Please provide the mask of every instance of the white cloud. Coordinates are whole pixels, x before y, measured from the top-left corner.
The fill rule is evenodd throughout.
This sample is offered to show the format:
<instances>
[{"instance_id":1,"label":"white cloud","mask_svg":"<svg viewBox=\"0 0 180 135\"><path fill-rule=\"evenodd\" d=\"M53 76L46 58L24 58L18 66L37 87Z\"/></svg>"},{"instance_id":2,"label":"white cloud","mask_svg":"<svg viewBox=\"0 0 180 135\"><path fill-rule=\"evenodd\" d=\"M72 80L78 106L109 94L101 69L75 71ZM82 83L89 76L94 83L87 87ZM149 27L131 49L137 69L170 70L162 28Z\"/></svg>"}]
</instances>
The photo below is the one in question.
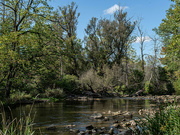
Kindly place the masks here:
<instances>
[{"instance_id":1,"label":"white cloud","mask_svg":"<svg viewBox=\"0 0 180 135\"><path fill-rule=\"evenodd\" d=\"M142 40L146 40L143 42L150 42L152 39L148 36L144 36L146 37L142 37ZM135 43L140 43L141 42L141 38L139 37L137 37Z\"/></svg>"},{"instance_id":2,"label":"white cloud","mask_svg":"<svg viewBox=\"0 0 180 135\"><path fill-rule=\"evenodd\" d=\"M127 6L122 7L116 4L115 5L106 10L104 10L104 14L112 14L119 10L124 10L128 8Z\"/></svg>"}]
</instances>

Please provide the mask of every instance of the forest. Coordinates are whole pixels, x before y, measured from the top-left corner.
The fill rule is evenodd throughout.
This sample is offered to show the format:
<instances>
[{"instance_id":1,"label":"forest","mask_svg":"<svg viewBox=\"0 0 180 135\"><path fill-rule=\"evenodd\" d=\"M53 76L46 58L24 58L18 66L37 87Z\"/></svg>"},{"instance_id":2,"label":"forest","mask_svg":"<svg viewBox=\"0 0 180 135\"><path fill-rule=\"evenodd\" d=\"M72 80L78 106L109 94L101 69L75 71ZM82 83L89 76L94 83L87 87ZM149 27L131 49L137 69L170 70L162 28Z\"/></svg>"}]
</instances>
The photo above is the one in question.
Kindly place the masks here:
<instances>
[{"instance_id":1,"label":"forest","mask_svg":"<svg viewBox=\"0 0 180 135\"><path fill-rule=\"evenodd\" d=\"M92 17L84 31L85 35L84 39L77 38L77 28L79 13L77 12L78 6L73 2L67 6L61 7L55 10L49 5L47 0L1 0L0 3L0 99L4 102L16 102L17 100L30 99L37 97L42 98L60 99L69 96L78 95L111 97L116 96L123 97L125 94L131 96L140 90L143 90L143 95L171 95L180 93L180 29L180 4L179 0L171 0L173 4L170 7L166 12L166 16L158 27L153 29L157 36L151 36L153 50L153 54L144 54L145 38L145 33L141 27L140 20L135 21L129 16L127 12L121 9L114 13L113 19L101 18ZM136 37L140 37L141 56L137 55L132 45L136 41ZM139 35L134 35L136 29Z\"/></svg>"}]
</instances>

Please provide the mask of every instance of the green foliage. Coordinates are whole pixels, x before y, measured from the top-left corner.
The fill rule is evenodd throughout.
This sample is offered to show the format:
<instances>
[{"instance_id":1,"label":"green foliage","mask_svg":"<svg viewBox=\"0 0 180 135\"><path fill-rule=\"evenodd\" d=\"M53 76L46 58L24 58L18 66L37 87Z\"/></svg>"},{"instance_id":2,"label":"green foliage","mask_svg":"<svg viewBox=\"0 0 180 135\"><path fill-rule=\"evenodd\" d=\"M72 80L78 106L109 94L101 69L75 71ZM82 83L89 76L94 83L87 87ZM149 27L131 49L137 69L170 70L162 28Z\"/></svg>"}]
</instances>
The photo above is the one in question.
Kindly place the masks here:
<instances>
[{"instance_id":1,"label":"green foliage","mask_svg":"<svg viewBox=\"0 0 180 135\"><path fill-rule=\"evenodd\" d=\"M177 93L179 96L180 92L180 78L178 78L173 84L174 87L176 91L176 95Z\"/></svg>"},{"instance_id":2,"label":"green foliage","mask_svg":"<svg viewBox=\"0 0 180 135\"><path fill-rule=\"evenodd\" d=\"M170 95L174 93L175 92L174 87L170 80L169 81L168 73L165 67L163 67L157 66L159 67L150 68L152 69L147 69L146 72L144 88L146 93L148 94L157 95L168 94ZM148 70L150 71L147 71Z\"/></svg>"},{"instance_id":3,"label":"green foliage","mask_svg":"<svg viewBox=\"0 0 180 135\"><path fill-rule=\"evenodd\" d=\"M0 59L1 63L0 70L0 81L4 86L6 90L5 97L9 97L12 86L18 82L23 80L24 75L28 77L27 71L31 71L33 69L34 61L37 61L37 57L41 57L46 47L49 47L44 45L42 41L45 36L44 35L48 36L48 33L45 34L45 29L43 29L46 24L46 19L38 14L44 14L48 15L51 9L48 5L46 0L38 0L35 2L32 0L19 1L9 0L11 1L5 0L0 6L3 10L3 5L6 10L4 15L2 15L4 19L0 19L0 40L1 44L0 49Z\"/></svg>"},{"instance_id":4,"label":"green foliage","mask_svg":"<svg viewBox=\"0 0 180 135\"><path fill-rule=\"evenodd\" d=\"M134 134L141 135L171 135L180 134L180 118L179 116L180 112L180 108L176 106L175 107L175 103L174 105L168 106L169 107L162 109L164 108L160 107L159 111L156 112L155 115L151 116L149 115L147 116L145 121L142 120L142 121L137 122L138 127L135 131L134 129Z\"/></svg>"},{"instance_id":5,"label":"green foliage","mask_svg":"<svg viewBox=\"0 0 180 135\"><path fill-rule=\"evenodd\" d=\"M41 72L39 73L41 73L39 79L38 87L43 90L40 91L43 91L48 88L53 88L53 86L55 82L57 79L56 73L54 70L54 72L51 70L49 70L41 68Z\"/></svg>"},{"instance_id":6,"label":"green foliage","mask_svg":"<svg viewBox=\"0 0 180 135\"><path fill-rule=\"evenodd\" d=\"M79 83L78 78L74 75L70 75L66 74L68 75L64 75L62 79L63 80L59 80L55 82L57 88L58 87L62 89L63 89L64 92L70 94L71 93L72 95L72 92L76 92L77 89L78 91L78 87Z\"/></svg>"},{"instance_id":7,"label":"green foliage","mask_svg":"<svg viewBox=\"0 0 180 135\"><path fill-rule=\"evenodd\" d=\"M81 75L80 80L80 82L82 86L84 89L96 92L99 90L102 80L101 79L93 69L90 69L90 70Z\"/></svg>"},{"instance_id":8,"label":"green foliage","mask_svg":"<svg viewBox=\"0 0 180 135\"><path fill-rule=\"evenodd\" d=\"M134 93L139 90L143 88L142 84L144 79L144 72L137 69L132 69L130 73L131 73L129 77L129 84L130 82L128 90L130 94L131 92L131 94Z\"/></svg>"},{"instance_id":9,"label":"green foliage","mask_svg":"<svg viewBox=\"0 0 180 135\"><path fill-rule=\"evenodd\" d=\"M171 95L174 94L176 93L174 92L176 92L174 87L172 83L169 81L166 85L167 90L167 94Z\"/></svg>"},{"instance_id":10,"label":"green foliage","mask_svg":"<svg viewBox=\"0 0 180 135\"><path fill-rule=\"evenodd\" d=\"M152 87L149 81L146 81L145 84L145 93L148 94L152 92L150 92L152 89Z\"/></svg>"},{"instance_id":11,"label":"green foliage","mask_svg":"<svg viewBox=\"0 0 180 135\"><path fill-rule=\"evenodd\" d=\"M63 89L58 88L56 89L46 89L45 92L45 97L50 98L62 98L64 96L63 91Z\"/></svg>"},{"instance_id":12,"label":"green foliage","mask_svg":"<svg viewBox=\"0 0 180 135\"><path fill-rule=\"evenodd\" d=\"M85 90L89 90L93 92L117 92L131 94L144 87L147 93L154 94L173 94L175 88L177 93L180 88L179 63L180 54L178 49L180 36L179 31L179 4L178 0L171 0L175 2L167 12L166 19L163 20L157 32L163 39L164 44L166 67L162 69L154 65L153 73L145 80L145 73L139 70L140 61L138 62L134 50L131 45L135 37L131 36L137 23L127 17L127 13L121 10L116 12L113 19L102 19L92 18L86 29L85 45L84 49L81 40L77 38L77 31L78 17L81 15L77 11L78 6L73 2L69 5L60 8L53 12L51 7L48 5L47 0L26 0L22 1L12 0L4 0L0 6L0 33L0 89L5 89L2 93L14 100L20 100L29 95L34 97L41 93L45 97L55 98L61 96L63 92L67 94L76 93L80 93Z\"/></svg>"},{"instance_id":13,"label":"green foliage","mask_svg":"<svg viewBox=\"0 0 180 135\"><path fill-rule=\"evenodd\" d=\"M114 87L114 92L119 93L122 97L124 93L127 92L127 88L126 85L118 86L120 85Z\"/></svg>"},{"instance_id":14,"label":"green foliage","mask_svg":"<svg viewBox=\"0 0 180 135\"><path fill-rule=\"evenodd\" d=\"M80 83L83 85L81 86L87 90L94 92L98 92L110 90L112 93L113 89L113 83L116 83L116 81L113 82L113 81L115 78L115 76L113 74L114 71L106 66L104 66L103 70L102 68L103 76L98 75L99 72L92 69L91 69L85 73L80 77Z\"/></svg>"},{"instance_id":15,"label":"green foliage","mask_svg":"<svg viewBox=\"0 0 180 135\"><path fill-rule=\"evenodd\" d=\"M31 95L24 92L25 91L22 92L18 91L14 91L14 93L12 92L10 96L10 98L12 101L12 103L14 103L18 101L24 100L31 99Z\"/></svg>"},{"instance_id":16,"label":"green foliage","mask_svg":"<svg viewBox=\"0 0 180 135\"><path fill-rule=\"evenodd\" d=\"M121 88L122 91L126 91L127 89L128 88L124 85L122 85Z\"/></svg>"},{"instance_id":17,"label":"green foliage","mask_svg":"<svg viewBox=\"0 0 180 135\"><path fill-rule=\"evenodd\" d=\"M119 65L123 64L122 63L122 59L126 57L130 57L132 56L127 56L131 53L133 53L131 48L130 45L132 42L132 34L135 28L136 22L134 22L130 19L127 16L127 12L121 10L114 13L114 17L113 20L107 18L98 20L98 18L93 17L90 21L85 30L86 34L85 41L86 45L85 49L87 54L87 60L92 63L91 67L95 70L102 69L103 65L108 65L112 66L115 63Z\"/></svg>"},{"instance_id":18,"label":"green foliage","mask_svg":"<svg viewBox=\"0 0 180 135\"><path fill-rule=\"evenodd\" d=\"M30 89L32 90L28 93L33 97L35 97L39 95L39 91L36 89Z\"/></svg>"},{"instance_id":19,"label":"green foliage","mask_svg":"<svg viewBox=\"0 0 180 135\"><path fill-rule=\"evenodd\" d=\"M59 7L59 8L60 9L55 12L53 17L56 23L55 25L60 29L62 33L58 35L63 42L64 45L63 48L62 48L65 60L65 69L67 69L65 73L67 74L71 74L77 76L79 76L79 72L81 71L83 66L82 65L84 61L82 44L81 45L81 40L77 38L76 31L77 30L78 18L80 15L80 13L77 13L77 8L78 6L74 3L76 2L72 2L72 3L68 5L63 7Z\"/></svg>"},{"instance_id":20,"label":"green foliage","mask_svg":"<svg viewBox=\"0 0 180 135\"><path fill-rule=\"evenodd\" d=\"M124 77L126 77L122 74L121 67L117 65L115 65L111 68L110 69L107 65L102 68L103 76L98 74L98 71L91 69L85 73L80 77L80 82L86 90L88 90L96 92L100 92L102 91L106 92L108 91L110 93L117 92L129 94L133 93L142 88L142 82L144 77L142 72L137 70L129 73L129 81L128 88L126 85L124 81Z\"/></svg>"},{"instance_id":21,"label":"green foliage","mask_svg":"<svg viewBox=\"0 0 180 135\"><path fill-rule=\"evenodd\" d=\"M114 86L114 91L116 92L120 92L121 91L121 87L120 86L116 86L115 88Z\"/></svg>"},{"instance_id":22,"label":"green foliage","mask_svg":"<svg viewBox=\"0 0 180 135\"><path fill-rule=\"evenodd\" d=\"M162 39L163 43L162 54L166 56L161 60L164 65L165 63L168 74L169 79L173 84L176 91L178 91L180 90L179 85L179 67L180 67L179 63L180 57L179 52L180 40L180 34L179 30L180 24L180 13L179 15L180 9L180 4L179 0L171 0L173 3L167 11L166 14L166 18L162 20L162 22L158 28L159 29L155 29L155 30L157 33Z\"/></svg>"}]
</instances>

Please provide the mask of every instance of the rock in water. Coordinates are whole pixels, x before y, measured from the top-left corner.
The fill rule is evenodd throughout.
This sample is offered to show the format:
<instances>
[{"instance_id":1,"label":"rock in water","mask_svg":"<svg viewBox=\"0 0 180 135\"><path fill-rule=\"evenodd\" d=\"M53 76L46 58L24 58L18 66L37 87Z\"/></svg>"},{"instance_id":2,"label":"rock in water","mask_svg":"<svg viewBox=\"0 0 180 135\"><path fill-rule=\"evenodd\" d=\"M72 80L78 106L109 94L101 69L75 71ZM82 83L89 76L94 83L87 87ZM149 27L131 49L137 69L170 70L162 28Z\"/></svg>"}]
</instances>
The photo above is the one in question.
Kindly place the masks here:
<instances>
[{"instance_id":1,"label":"rock in water","mask_svg":"<svg viewBox=\"0 0 180 135\"><path fill-rule=\"evenodd\" d=\"M80 132L79 129L70 129L70 132L75 133L79 133Z\"/></svg>"},{"instance_id":2,"label":"rock in water","mask_svg":"<svg viewBox=\"0 0 180 135\"><path fill-rule=\"evenodd\" d=\"M103 119L104 118L102 114L100 113L94 113L96 114L92 114L90 117L90 118L95 119Z\"/></svg>"},{"instance_id":3,"label":"rock in water","mask_svg":"<svg viewBox=\"0 0 180 135\"><path fill-rule=\"evenodd\" d=\"M94 127L91 125L87 125L89 126L86 126L87 131L88 130L92 130Z\"/></svg>"}]
</instances>

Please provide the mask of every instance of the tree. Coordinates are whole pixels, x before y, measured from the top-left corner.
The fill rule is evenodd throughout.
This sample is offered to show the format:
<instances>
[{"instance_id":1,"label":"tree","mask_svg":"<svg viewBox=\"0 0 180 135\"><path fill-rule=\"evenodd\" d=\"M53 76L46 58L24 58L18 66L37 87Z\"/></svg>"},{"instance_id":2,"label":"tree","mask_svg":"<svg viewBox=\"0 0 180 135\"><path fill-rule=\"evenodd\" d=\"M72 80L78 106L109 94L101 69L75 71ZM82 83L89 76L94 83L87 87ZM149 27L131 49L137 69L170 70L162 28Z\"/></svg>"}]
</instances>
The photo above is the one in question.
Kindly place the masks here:
<instances>
[{"instance_id":1,"label":"tree","mask_svg":"<svg viewBox=\"0 0 180 135\"><path fill-rule=\"evenodd\" d=\"M180 49L179 51L180 45L180 13L179 15L180 9L180 1L178 0L172 0L170 1L174 2L167 11L166 16L166 18L162 20L162 22L158 28L159 29L155 29L156 33L161 37L163 44L163 53L165 54L165 58L162 59L163 63L164 64L165 64L167 69L168 69L170 77L173 82L177 82L176 84L176 88L179 89L180 89L180 81L179 74L180 70L179 65L180 67L179 59L180 61Z\"/></svg>"},{"instance_id":2,"label":"tree","mask_svg":"<svg viewBox=\"0 0 180 135\"><path fill-rule=\"evenodd\" d=\"M18 79L23 79L23 75L27 76L27 72L32 66L33 61L42 56L45 55L43 49L48 46L42 42L44 35L45 37L43 26L45 26L46 19L39 16L39 14L46 14L50 13L50 9L51 9L48 5L46 0L5 0L0 2L0 7L7 10L5 15L4 10L0 12L4 19L0 20L0 75L1 73L0 80L1 86L5 87L6 91L5 96L9 98L12 87L17 83Z\"/></svg>"},{"instance_id":3,"label":"tree","mask_svg":"<svg viewBox=\"0 0 180 135\"><path fill-rule=\"evenodd\" d=\"M146 41L146 37L144 32L143 31L141 26L140 25L140 20L137 26L138 32L138 36L140 37L138 37L140 41L140 46L141 44L140 48L141 52L141 68L144 73L144 42Z\"/></svg>"},{"instance_id":4,"label":"tree","mask_svg":"<svg viewBox=\"0 0 180 135\"><path fill-rule=\"evenodd\" d=\"M76 29L77 31L78 18L80 15L80 13L77 13L77 9L78 7L73 1L70 5L62 7L59 7L59 9L55 14L55 16L53 22L55 22L58 27L63 31L63 35L59 35L62 40L64 44L64 49L63 49L65 57L67 58L66 65L67 73L70 74L74 75L79 76L79 72L80 70L79 68L81 64L82 61L83 63L83 59L82 50L83 50L80 39L77 38Z\"/></svg>"},{"instance_id":5,"label":"tree","mask_svg":"<svg viewBox=\"0 0 180 135\"><path fill-rule=\"evenodd\" d=\"M162 20L162 22L158 28L159 29L155 29L155 30L160 37L162 38L163 46L165 50L164 52L166 56L166 60L168 61L167 66L170 68L176 67L180 66L175 64L177 64L180 57L179 54L179 47L180 43L179 39L180 35L180 13L179 15L180 8L180 4L179 0L173 0L171 1L175 2L167 11L166 18ZM173 66L170 66L171 65Z\"/></svg>"},{"instance_id":6,"label":"tree","mask_svg":"<svg viewBox=\"0 0 180 135\"><path fill-rule=\"evenodd\" d=\"M102 69L103 65L108 63L109 60L108 60L111 53L108 49L103 46L102 39L103 38L100 34L102 27L100 24L100 20L99 22L98 19L93 17L90 21L90 22L85 30L86 33L85 42L86 47L85 47L87 55L88 62L89 61L92 65L94 70L97 70Z\"/></svg>"},{"instance_id":7,"label":"tree","mask_svg":"<svg viewBox=\"0 0 180 135\"><path fill-rule=\"evenodd\" d=\"M98 22L96 18L92 18L92 19L88 25L86 30L87 38L89 44L86 46L89 47L89 52L93 55L91 59L95 59L93 60L96 64L95 60L97 61L98 58L95 58L97 56L94 56L95 52L99 53L98 56L101 54L101 58L100 56L99 58L104 59L104 64L108 64L112 65L114 63L118 63L116 64L121 65L122 63L122 58L125 58L126 49L127 45L131 39L131 35L134 30L136 23L137 22L131 22L131 19L128 19L127 16L127 12L125 12L121 9L115 13L114 14L114 18L112 21L109 19L100 19Z\"/></svg>"},{"instance_id":8,"label":"tree","mask_svg":"<svg viewBox=\"0 0 180 135\"><path fill-rule=\"evenodd\" d=\"M114 15L114 20L111 24L111 26L113 29L111 30L112 34L112 45L113 43L112 50L113 54L115 57L115 61L119 66L121 63L121 61L124 56L125 52L126 44L129 42L131 35L135 28L136 22L131 22L131 20L127 18L127 12L123 12L122 8L121 10L117 11ZM104 29L106 29L105 26Z\"/></svg>"}]
</instances>

